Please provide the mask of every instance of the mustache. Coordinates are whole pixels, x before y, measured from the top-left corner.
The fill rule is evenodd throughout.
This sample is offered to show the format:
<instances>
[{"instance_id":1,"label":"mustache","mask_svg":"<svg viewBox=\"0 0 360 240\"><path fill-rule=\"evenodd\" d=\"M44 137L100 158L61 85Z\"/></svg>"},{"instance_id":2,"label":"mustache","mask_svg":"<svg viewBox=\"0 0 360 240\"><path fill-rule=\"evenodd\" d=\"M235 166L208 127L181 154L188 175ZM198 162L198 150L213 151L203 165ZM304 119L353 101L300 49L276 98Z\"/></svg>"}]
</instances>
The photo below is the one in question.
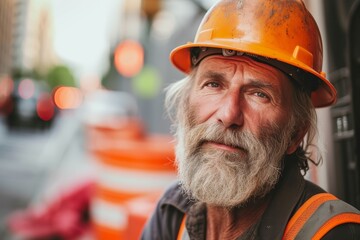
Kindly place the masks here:
<instances>
[{"instance_id":1,"label":"mustache","mask_svg":"<svg viewBox=\"0 0 360 240\"><path fill-rule=\"evenodd\" d=\"M193 150L198 150L204 143L211 142L217 143L233 147L241 150L245 152L250 151L255 142L258 142L257 138L251 133L243 130L239 130L229 129L224 127L219 124L208 124L202 123L188 128L188 136L189 141L196 142Z\"/></svg>"}]
</instances>

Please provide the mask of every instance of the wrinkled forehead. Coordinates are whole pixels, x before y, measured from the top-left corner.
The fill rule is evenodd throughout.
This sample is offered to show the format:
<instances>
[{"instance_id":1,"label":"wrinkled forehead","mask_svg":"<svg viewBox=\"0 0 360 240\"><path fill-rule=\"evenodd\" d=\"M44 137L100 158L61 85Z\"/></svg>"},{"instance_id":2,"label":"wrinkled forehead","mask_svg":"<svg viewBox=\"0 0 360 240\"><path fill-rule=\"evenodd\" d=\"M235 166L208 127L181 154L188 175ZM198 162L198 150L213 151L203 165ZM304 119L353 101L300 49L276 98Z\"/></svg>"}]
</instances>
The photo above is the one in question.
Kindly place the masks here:
<instances>
[{"instance_id":1,"label":"wrinkled forehead","mask_svg":"<svg viewBox=\"0 0 360 240\"><path fill-rule=\"evenodd\" d=\"M263 65L263 67L276 69L280 72L287 77L287 78L294 86L300 90L307 92L310 97L310 94L317 86L313 84L308 84L300 80L304 77L299 76L299 72L291 66L277 61L278 60L268 58L245 52L237 51L229 49L216 48L200 47L193 47L190 51L192 69L196 71L199 65L203 60L212 56L222 56L227 59L240 58L244 58L251 59L250 61L256 62Z\"/></svg>"},{"instance_id":2,"label":"wrinkled forehead","mask_svg":"<svg viewBox=\"0 0 360 240\"><path fill-rule=\"evenodd\" d=\"M221 55L210 55L205 58L198 64L197 68L204 68L204 66L210 70L217 71L215 70L222 71L220 70L229 71L233 70L237 67L241 67L246 72L250 71L260 73L264 75L268 74L280 76L284 78L288 78L283 72L276 68L268 64L261 62L257 61L250 57L245 55L239 55L230 56L226 57Z\"/></svg>"},{"instance_id":3,"label":"wrinkled forehead","mask_svg":"<svg viewBox=\"0 0 360 240\"><path fill-rule=\"evenodd\" d=\"M283 73L284 72L267 62L262 61L260 57L255 55L243 52L233 50L229 49L211 48L201 47L191 49L191 60L193 68L195 68L200 65L200 63L204 61L209 59L216 58L224 60L224 62L234 60L242 61L250 63L254 65L257 65L263 68L272 70Z\"/></svg>"},{"instance_id":4,"label":"wrinkled forehead","mask_svg":"<svg viewBox=\"0 0 360 240\"><path fill-rule=\"evenodd\" d=\"M277 83L275 82L285 82L285 85L290 86L291 84L288 76L278 69L268 64L254 60L254 59L246 55L235 55L231 56L215 55L209 55L203 59L195 68L196 70L195 79L201 76L209 76L210 72L214 77L216 75L226 77L232 77L239 74L247 78L256 79L268 79L269 82Z\"/></svg>"}]
</instances>

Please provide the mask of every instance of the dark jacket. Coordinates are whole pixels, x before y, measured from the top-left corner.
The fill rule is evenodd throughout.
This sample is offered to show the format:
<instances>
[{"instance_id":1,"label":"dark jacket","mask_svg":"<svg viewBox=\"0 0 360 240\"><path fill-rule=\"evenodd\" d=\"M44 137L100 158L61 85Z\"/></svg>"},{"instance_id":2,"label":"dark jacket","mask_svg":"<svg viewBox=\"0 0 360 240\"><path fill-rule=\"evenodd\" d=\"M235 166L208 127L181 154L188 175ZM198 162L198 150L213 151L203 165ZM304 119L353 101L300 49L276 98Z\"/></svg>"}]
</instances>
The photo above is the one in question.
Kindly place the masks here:
<instances>
[{"instance_id":1,"label":"dark jacket","mask_svg":"<svg viewBox=\"0 0 360 240\"><path fill-rule=\"evenodd\" d=\"M262 217L256 239L263 240L281 240L283 233L288 222L291 217L302 204L313 195L325 191L311 182L305 180L295 162L293 161L286 164L279 182L271 193L271 198L269 204ZM198 240L206 239L206 204L192 201L182 192L178 183L175 183L168 189L160 200L153 215L143 231L142 240L176 240L180 225L185 212L187 216L187 230L191 239ZM326 234L322 239L325 240L360 240L360 225L351 223L338 226Z\"/></svg>"}]
</instances>

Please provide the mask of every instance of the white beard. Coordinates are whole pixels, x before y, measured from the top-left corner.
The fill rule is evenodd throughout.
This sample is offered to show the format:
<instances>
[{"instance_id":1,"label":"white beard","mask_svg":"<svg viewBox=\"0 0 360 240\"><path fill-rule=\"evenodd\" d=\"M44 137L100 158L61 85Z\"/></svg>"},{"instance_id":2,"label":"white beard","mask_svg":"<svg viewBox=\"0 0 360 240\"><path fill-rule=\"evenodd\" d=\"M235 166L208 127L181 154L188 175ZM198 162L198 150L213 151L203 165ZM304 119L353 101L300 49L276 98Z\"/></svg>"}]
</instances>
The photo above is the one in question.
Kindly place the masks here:
<instances>
[{"instance_id":1,"label":"white beard","mask_svg":"<svg viewBox=\"0 0 360 240\"><path fill-rule=\"evenodd\" d=\"M217 124L212 125L204 124L200 124L193 127L188 126L191 124L183 124L186 126L179 126L177 130L178 144L177 142L176 150L178 173L183 189L196 200L213 205L227 207L232 207L241 205L254 198L264 196L274 187L278 180L281 172L281 163L290 142L290 127L280 129L274 126L262 126L261 129L269 129L256 138L253 134L239 130L234 130L226 129ZM230 152L225 150L214 148L203 148L201 144L205 141L213 141L240 148L238 152Z\"/></svg>"}]
</instances>

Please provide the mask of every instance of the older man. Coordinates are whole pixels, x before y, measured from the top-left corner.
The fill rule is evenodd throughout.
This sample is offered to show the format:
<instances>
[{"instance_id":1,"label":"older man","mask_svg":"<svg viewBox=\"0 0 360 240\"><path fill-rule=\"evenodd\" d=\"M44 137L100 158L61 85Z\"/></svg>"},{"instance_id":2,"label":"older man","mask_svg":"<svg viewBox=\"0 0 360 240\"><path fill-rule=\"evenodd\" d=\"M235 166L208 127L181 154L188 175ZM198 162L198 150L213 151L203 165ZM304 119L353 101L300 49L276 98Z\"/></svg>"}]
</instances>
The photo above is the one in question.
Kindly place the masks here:
<instances>
[{"instance_id":1,"label":"older man","mask_svg":"<svg viewBox=\"0 0 360 240\"><path fill-rule=\"evenodd\" d=\"M358 210L304 179L302 173L307 173L309 161L318 164L320 160L309 158L309 147L317 131L315 107L329 106L336 101L336 91L322 71L322 47L321 38L316 22L300 0L222 0L209 10L199 27L194 43L188 43L173 50L171 57L173 64L189 76L167 88L167 105L170 111L175 108L175 117L177 144L176 151L179 181L168 190L161 199L154 214L144 230L143 239L333 239L360 239L360 215Z\"/></svg>"}]
</instances>

